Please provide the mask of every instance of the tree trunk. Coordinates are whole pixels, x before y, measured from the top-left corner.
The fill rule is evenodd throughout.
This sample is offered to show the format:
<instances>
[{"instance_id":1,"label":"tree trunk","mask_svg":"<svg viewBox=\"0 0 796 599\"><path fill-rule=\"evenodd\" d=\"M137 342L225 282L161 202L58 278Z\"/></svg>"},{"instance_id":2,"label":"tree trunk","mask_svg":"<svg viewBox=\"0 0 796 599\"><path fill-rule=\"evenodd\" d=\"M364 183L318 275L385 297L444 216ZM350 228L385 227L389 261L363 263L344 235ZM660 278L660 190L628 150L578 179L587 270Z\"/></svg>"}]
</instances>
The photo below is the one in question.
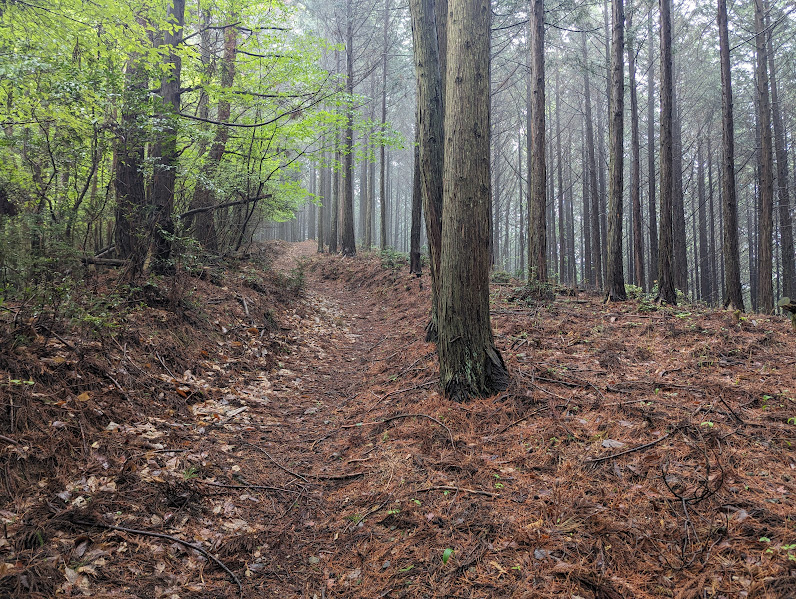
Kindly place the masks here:
<instances>
[{"instance_id":1,"label":"tree trunk","mask_svg":"<svg viewBox=\"0 0 796 599\"><path fill-rule=\"evenodd\" d=\"M641 204L640 159L640 141L636 73L635 50L635 34L630 34L627 49L630 85L631 115L631 181L630 185L632 213L632 229L633 245L631 255L631 261L634 267L634 278L637 285L646 291L647 287L644 268ZM632 33L632 11L627 17L627 30Z\"/></svg>"},{"instance_id":2,"label":"tree trunk","mask_svg":"<svg viewBox=\"0 0 796 599\"><path fill-rule=\"evenodd\" d=\"M673 83L671 38L671 0L660 0L661 88L660 142L661 146L660 186L661 194L660 209L661 213L659 238L660 242L658 271L659 279L658 299L663 302L674 305L677 301L673 275L673 135L672 131L673 111Z\"/></svg>"},{"instance_id":3,"label":"tree trunk","mask_svg":"<svg viewBox=\"0 0 796 599\"><path fill-rule=\"evenodd\" d=\"M450 5L448 79L451 84L447 90L445 104L446 141L445 147L443 236L438 346L441 382L446 395L458 401L505 389L508 384L508 375L502 358L494 346L489 313L489 256L488 252L490 201L490 122L489 73L491 8L488 0L451 0Z\"/></svg>"},{"instance_id":4,"label":"tree trunk","mask_svg":"<svg viewBox=\"0 0 796 599\"><path fill-rule=\"evenodd\" d=\"M698 141L697 158L698 215L699 225L699 230L698 234L699 242L699 256L698 263L700 275L699 287L700 293L700 299L706 302L710 300L712 275L711 267L708 250L708 228L706 210L705 178L704 167L702 138L700 137Z\"/></svg>"},{"instance_id":5,"label":"tree trunk","mask_svg":"<svg viewBox=\"0 0 796 599\"><path fill-rule=\"evenodd\" d=\"M599 214L600 210L599 191L597 180L597 165L595 157L595 143L593 127L590 83L587 62L588 57L587 50L586 33L582 32L582 53L584 64L585 121L586 129L586 143L589 177L588 182L591 199L589 210L590 230L589 237L591 242L590 247L591 261L586 264L588 280L593 286L599 289L603 288L600 234L600 223Z\"/></svg>"},{"instance_id":6,"label":"tree trunk","mask_svg":"<svg viewBox=\"0 0 796 599\"><path fill-rule=\"evenodd\" d=\"M651 292L658 279L658 230L656 204L655 137L654 114L654 62L654 46L652 31L652 8L648 21L649 61L647 84L648 103L647 110L647 131L648 143L647 148L648 170L648 199L649 237L649 257L648 288Z\"/></svg>"},{"instance_id":7,"label":"tree trunk","mask_svg":"<svg viewBox=\"0 0 796 599\"><path fill-rule=\"evenodd\" d=\"M624 149L623 145L624 125L624 11L623 0L612 0L611 92L610 113L610 163L609 170L610 194L608 235L607 298L611 301L623 301L627 299L623 267L622 238L624 175Z\"/></svg>"},{"instance_id":8,"label":"tree trunk","mask_svg":"<svg viewBox=\"0 0 796 599\"><path fill-rule=\"evenodd\" d=\"M356 250L354 229L353 190L354 169L353 160L353 106L349 104L346 108L346 126L344 136L344 189L342 201L341 251L344 256L356 256ZM352 0L346 0L346 75L345 90L347 102L353 102L354 80L353 63L354 59L353 34L353 15Z\"/></svg>"},{"instance_id":9,"label":"tree trunk","mask_svg":"<svg viewBox=\"0 0 796 599\"><path fill-rule=\"evenodd\" d=\"M774 309L772 275L773 265L773 144L771 126L771 106L770 102L766 34L763 0L755 0L755 18L757 61L757 83L759 118L761 133L761 167L759 196L760 208L759 216L760 222L758 244L758 274L759 304L762 312L771 313Z\"/></svg>"},{"instance_id":10,"label":"tree trunk","mask_svg":"<svg viewBox=\"0 0 796 599\"><path fill-rule=\"evenodd\" d=\"M391 0L385 0L383 37L382 54L382 78L381 129L383 133L386 131L387 109L387 56L389 48L389 34L391 22L390 15ZM380 145L380 196L380 249L384 250L387 246L387 228L386 224L387 218L386 193L385 162L385 146L383 142Z\"/></svg>"},{"instance_id":11,"label":"tree trunk","mask_svg":"<svg viewBox=\"0 0 796 599\"><path fill-rule=\"evenodd\" d=\"M421 261L420 246L422 210L422 191L420 169L420 160L419 129L416 128L415 137L413 172L412 203L411 220L410 247L410 273L420 276L422 272Z\"/></svg>"},{"instance_id":12,"label":"tree trunk","mask_svg":"<svg viewBox=\"0 0 796 599\"><path fill-rule=\"evenodd\" d=\"M558 199L559 217L558 222L560 263L559 264L559 277L562 282L571 283L569 276L569 263L570 257L567 250L567 220L565 216L564 198L565 194L563 183L562 149L561 142L561 121L560 116L561 112L560 97L560 69L556 69L556 76L555 100L556 112L556 157L558 189Z\"/></svg>"},{"instance_id":13,"label":"tree trunk","mask_svg":"<svg viewBox=\"0 0 796 599\"><path fill-rule=\"evenodd\" d=\"M717 18L720 41L721 78L722 82L722 164L721 174L722 182L723 253L725 274L724 306L743 311L744 307L741 289L738 232L738 222L735 175L734 132L733 105L726 0L718 0Z\"/></svg>"},{"instance_id":14,"label":"tree trunk","mask_svg":"<svg viewBox=\"0 0 796 599\"><path fill-rule=\"evenodd\" d=\"M445 80L444 69L445 59L443 48L446 43L446 27L444 22L437 19L447 19L445 13L435 12L435 0L410 0L410 5L414 43L415 69L419 102L420 162L423 208L430 254L430 269L432 285L432 314L427 330L427 341L436 341L437 335L439 284L443 203L444 133L444 102Z\"/></svg>"},{"instance_id":15,"label":"tree trunk","mask_svg":"<svg viewBox=\"0 0 796 599\"><path fill-rule=\"evenodd\" d=\"M530 79L528 121L529 190L528 227L528 258L529 280L545 281L547 277L546 246L546 206L545 121L544 40L544 0L531 0L529 16L530 64Z\"/></svg>"}]
</instances>

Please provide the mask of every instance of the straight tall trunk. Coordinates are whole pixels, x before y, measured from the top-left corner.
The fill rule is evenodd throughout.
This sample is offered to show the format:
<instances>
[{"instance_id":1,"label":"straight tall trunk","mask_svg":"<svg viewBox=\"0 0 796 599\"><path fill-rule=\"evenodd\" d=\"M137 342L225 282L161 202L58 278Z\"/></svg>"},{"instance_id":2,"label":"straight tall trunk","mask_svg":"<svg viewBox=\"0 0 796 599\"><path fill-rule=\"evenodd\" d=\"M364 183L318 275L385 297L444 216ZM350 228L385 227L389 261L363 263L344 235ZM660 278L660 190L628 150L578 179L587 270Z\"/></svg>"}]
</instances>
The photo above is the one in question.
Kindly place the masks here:
<instances>
[{"instance_id":1,"label":"straight tall trunk","mask_svg":"<svg viewBox=\"0 0 796 599\"><path fill-rule=\"evenodd\" d=\"M642 227L640 165L640 141L636 73L635 38L634 34L629 34L627 49L630 86L631 116L631 180L630 184L632 219L632 237L633 243L631 256L636 284L644 290L647 289L644 267ZM627 18L627 30L632 33L632 11Z\"/></svg>"},{"instance_id":2,"label":"straight tall trunk","mask_svg":"<svg viewBox=\"0 0 796 599\"><path fill-rule=\"evenodd\" d=\"M387 74L389 42L389 34L391 23L391 0L385 0L383 37L382 52L382 86L381 109L381 128L382 132L386 132L387 110ZM385 145L382 141L379 148L380 152L380 192L379 196L380 200L380 249L384 250L387 246L387 228L386 224L387 218L385 166Z\"/></svg>"},{"instance_id":3,"label":"straight tall trunk","mask_svg":"<svg viewBox=\"0 0 796 599\"><path fill-rule=\"evenodd\" d=\"M612 0L611 91L609 134L610 138L609 195L610 195L608 233L607 298L611 301L623 301L627 299L624 276L622 244L623 204L624 178L624 40L624 0Z\"/></svg>"},{"instance_id":4,"label":"straight tall trunk","mask_svg":"<svg viewBox=\"0 0 796 599\"><path fill-rule=\"evenodd\" d=\"M530 84L528 120L529 192L528 258L529 278L544 282L547 278L546 217L547 197L547 188L545 153L545 92L544 69L544 0L531 0L529 16L530 62Z\"/></svg>"},{"instance_id":5,"label":"straight tall trunk","mask_svg":"<svg viewBox=\"0 0 796 599\"><path fill-rule=\"evenodd\" d=\"M420 160L422 199L430 256L430 269L432 286L432 305L431 318L426 331L427 341L435 341L437 337L438 309L440 288L439 274L440 270L443 202L444 134L445 68L446 24L447 16L433 0L410 0L410 8L414 46L415 71L419 104Z\"/></svg>"},{"instance_id":6,"label":"straight tall trunk","mask_svg":"<svg viewBox=\"0 0 796 599\"><path fill-rule=\"evenodd\" d=\"M659 284L658 299L663 302L674 305L677 301L673 275L673 171L673 94L671 8L671 0L660 0L661 87L660 143L661 147L660 187L661 193L660 212L661 210L659 241L659 264L658 268Z\"/></svg>"},{"instance_id":7,"label":"straight tall trunk","mask_svg":"<svg viewBox=\"0 0 796 599\"><path fill-rule=\"evenodd\" d=\"M508 383L508 375L502 358L494 345L489 308L489 243L490 187L490 32L491 10L489 0L450 0L449 54L447 69L449 82L445 100L445 119L446 123L444 197L438 351L441 383L446 395L458 401L506 389Z\"/></svg>"},{"instance_id":8,"label":"straight tall trunk","mask_svg":"<svg viewBox=\"0 0 796 599\"><path fill-rule=\"evenodd\" d=\"M416 129L416 135L414 150L412 200L410 244L410 273L418 275L422 274L421 261L420 246L422 210L422 193L420 169L420 149L418 141L419 135L419 129Z\"/></svg>"},{"instance_id":9,"label":"straight tall trunk","mask_svg":"<svg viewBox=\"0 0 796 599\"><path fill-rule=\"evenodd\" d=\"M717 19L719 32L722 91L722 166L721 170L722 188L721 196L723 227L723 255L725 276L723 307L744 311L744 305L741 289L738 232L738 213L736 193L735 169L733 103L731 77L731 71L726 0L717 0Z\"/></svg>"},{"instance_id":10,"label":"straight tall trunk","mask_svg":"<svg viewBox=\"0 0 796 599\"><path fill-rule=\"evenodd\" d=\"M709 299L710 305L714 305L718 302L719 279L717 257L716 238L715 234L716 226L715 227L716 214L714 210L714 190L712 150L711 137L708 135L707 146L708 204L708 210L709 232L710 237L709 244L709 257L712 276L710 284L711 293Z\"/></svg>"},{"instance_id":11,"label":"straight tall trunk","mask_svg":"<svg viewBox=\"0 0 796 599\"><path fill-rule=\"evenodd\" d=\"M586 148L588 161L589 189L591 200L589 209L590 225L590 249L591 261L586 263L588 281L593 286L599 289L603 287L601 255L601 237L599 213L600 213L599 190L597 180L597 165L595 157L595 144L592 115L590 83L588 67L584 66L585 122L586 132ZM582 32L582 53L585 66L588 59L587 50L586 33Z\"/></svg>"},{"instance_id":12,"label":"straight tall trunk","mask_svg":"<svg viewBox=\"0 0 796 599\"><path fill-rule=\"evenodd\" d=\"M709 259L708 242L708 228L706 210L705 175L704 169L703 141L701 136L698 141L697 158L698 215L699 225L698 230L699 246L698 263L700 275L699 285L700 295L700 299L706 302L710 300L711 292L711 284L713 276Z\"/></svg>"},{"instance_id":13,"label":"straight tall trunk","mask_svg":"<svg viewBox=\"0 0 796 599\"><path fill-rule=\"evenodd\" d=\"M564 201L565 193L563 183L563 175L561 141L561 121L560 116L561 112L560 97L560 69L556 69L556 76L555 100L556 110L556 157L558 188L558 198L559 218L558 220L560 257L559 274L561 282L571 282L568 277L568 264L569 256L567 250L567 221L565 215Z\"/></svg>"},{"instance_id":14,"label":"straight tall trunk","mask_svg":"<svg viewBox=\"0 0 796 599\"><path fill-rule=\"evenodd\" d=\"M651 292L658 279L658 263L659 259L658 240L658 231L656 201L655 139L654 107L655 103L654 84L654 50L655 46L652 33L652 8L648 20L649 62L647 84L648 103L647 108L647 139L648 201L649 235L649 257L648 288Z\"/></svg>"},{"instance_id":15,"label":"straight tall trunk","mask_svg":"<svg viewBox=\"0 0 796 599\"><path fill-rule=\"evenodd\" d=\"M771 126L771 107L769 91L768 62L763 0L755 0L755 16L757 63L757 87L761 141L760 148L761 156L760 191L759 196L760 208L759 217L760 221L758 245L759 264L758 269L759 302L761 311L771 313L774 309L772 275L773 269L773 144Z\"/></svg>"},{"instance_id":16,"label":"straight tall trunk","mask_svg":"<svg viewBox=\"0 0 796 599\"><path fill-rule=\"evenodd\" d=\"M356 255L354 224L353 186L354 178L354 159L353 145L354 137L353 126L354 58L353 9L352 0L346 0L346 38L345 42L346 64L345 95L349 104L346 108L346 123L343 140L344 144L343 159L344 184L342 201L341 226L341 253L345 256L352 256Z\"/></svg>"}]
</instances>

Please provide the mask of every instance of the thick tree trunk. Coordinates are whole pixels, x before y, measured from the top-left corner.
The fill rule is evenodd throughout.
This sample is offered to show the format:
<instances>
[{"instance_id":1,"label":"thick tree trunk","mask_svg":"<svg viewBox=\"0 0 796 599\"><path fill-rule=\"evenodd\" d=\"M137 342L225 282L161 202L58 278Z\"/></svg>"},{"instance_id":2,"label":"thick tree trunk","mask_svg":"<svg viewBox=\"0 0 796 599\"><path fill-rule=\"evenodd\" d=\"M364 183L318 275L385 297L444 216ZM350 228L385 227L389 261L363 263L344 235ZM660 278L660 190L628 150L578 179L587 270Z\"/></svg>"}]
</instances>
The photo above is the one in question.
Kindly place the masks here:
<instances>
[{"instance_id":1,"label":"thick tree trunk","mask_svg":"<svg viewBox=\"0 0 796 599\"><path fill-rule=\"evenodd\" d=\"M432 285L432 314L427 330L427 341L435 341L437 337L439 282L443 204L444 128L445 56L443 51L446 46L446 26L444 20L447 16L433 0L410 0L410 5L415 52L415 69L419 101L420 165L423 208L430 254L430 269Z\"/></svg>"},{"instance_id":2,"label":"thick tree trunk","mask_svg":"<svg viewBox=\"0 0 796 599\"><path fill-rule=\"evenodd\" d=\"M137 56L131 56L127 63L124 98L121 114L122 132L116 147L116 164L114 184L116 196L115 218L116 222L115 237L116 251L119 258L129 261L128 275L131 280L140 276L145 261L148 241L145 237L144 229L146 196L143 172L144 150L144 133L137 124L137 116L140 102L144 100L146 85L146 78L139 68Z\"/></svg>"},{"instance_id":3,"label":"thick tree trunk","mask_svg":"<svg viewBox=\"0 0 796 599\"><path fill-rule=\"evenodd\" d=\"M759 216L760 220L758 247L759 262L758 266L759 308L766 313L771 313L774 309L772 275L773 263L773 144L771 126L771 106L770 102L766 34L763 0L755 0L755 18L757 61L757 83L759 118L761 133L761 166L759 198L760 206Z\"/></svg>"},{"instance_id":4,"label":"thick tree trunk","mask_svg":"<svg viewBox=\"0 0 796 599\"><path fill-rule=\"evenodd\" d=\"M677 301L673 275L673 138L672 130L673 120L673 82L671 41L672 37L671 24L671 0L660 0L661 88L660 142L661 146L660 187L661 198L660 207L661 214L659 239L660 243L658 272L659 278L658 300L674 305Z\"/></svg>"},{"instance_id":5,"label":"thick tree trunk","mask_svg":"<svg viewBox=\"0 0 796 599\"><path fill-rule=\"evenodd\" d=\"M724 306L743 311L744 307L741 289L738 235L738 221L735 176L734 131L733 106L726 0L718 0L717 20L719 32L722 90L722 165L721 173L722 183L723 252L725 269Z\"/></svg>"},{"instance_id":6,"label":"thick tree trunk","mask_svg":"<svg viewBox=\"0 0 796 599\"><path fill-rule=\"evenodd\" d=\"M490 201L490 126L489 73L491 8L488 0L452 0L450 4L448 82L445 104L445 120L446 124L443 233L438 346L441 382L446 395L459 401L505 389L508 383L508 375L502 358L494 345L489 313L489 256L488 252Z\"/></svg>"},{"instance_id":7,"label":"thick tree trunk","mask_svg":"<svg viewBox=\"0 0 796 599\"><path fill-rule=\"evenodd\" d=\"M528 119L529 193L528 258L529 278L544 282L547 278L546 219L547 189L545 154L545 92L544 69L544 0L531 0L529 16L530 65L530 85Z\"/></svg>"},{"instance_id":8,"label":"thick tree trunk","mask_svg":"<svg viewBox=\"0 0 796 599\"><path fill-rule=\"evenodd\" d=\"M152 270L157 274L165 274L173 270L174 266L171 261L172 240L175 232L174 222L172 217L178 156L177 147L177 129L176 114L180 112L181 57L175 50L182 40L185 17L185 0L173 0L169 9L168 19L172 27L164 31L164 43L169 53L168 62L172 68L161 79L160 98L163 104L161 109L162 131L152 150L153 164L154 169L151 196L152 211L151 222L153 246L152 257Z\"/></svg>"},{"instance_id":9,"label":"thick tree trunk","mask_svg":"<svg viewBox=\"0 0 796 599\"><path fill-rule=\"evenodd\" d=\"M610 111L610 138L609 195L610 195L608 233L607 298L611 301L623 301L627 299L624 277L622 243L624 174L624 149L623 145L624 131L624 11L623 0L612 0L612 36L611 69L612 77Z\"/></svg>"}]
</instances>

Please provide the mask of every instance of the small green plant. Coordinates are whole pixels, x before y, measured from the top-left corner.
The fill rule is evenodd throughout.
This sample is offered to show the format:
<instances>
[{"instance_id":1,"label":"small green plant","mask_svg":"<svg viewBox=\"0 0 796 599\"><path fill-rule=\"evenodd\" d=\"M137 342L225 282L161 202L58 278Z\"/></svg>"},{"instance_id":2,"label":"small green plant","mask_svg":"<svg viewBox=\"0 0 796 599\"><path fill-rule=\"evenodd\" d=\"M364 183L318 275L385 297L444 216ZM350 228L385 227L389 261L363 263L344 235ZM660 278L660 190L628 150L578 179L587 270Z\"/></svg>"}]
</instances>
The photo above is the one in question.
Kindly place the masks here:
<instances>
[{"instance_id":1,"label":"small green plant","mask_svg":"<svg viewBox=\"0 0 796 599\"><path fill-rule=\"evenodd\" d=\"M199 477L199 470L194 466L192 466L183 471L183 479L186 481Z\"/></svg>"},{"instance_id":2,"label":"small green plant","mask_svg":"<svg viewBox=\"0 0 796 599\"><path fill-rule=\"evenodd\" d=\"M382 268L389 269L399 269L409 265L409 258L408 254L396 251L392 248L385 248L379 252Z\"/></svg>"},{"instance_id":3,"label":"small green plant","mask_svg":"<svg viewBox=\"0 0 796 599\"><path fill-rule=\"evenodd\" d=\"M454 552L455 551L451 548L446 548L443 552L442 556L442 560L444 564L447 564Z\"/></svg>"},{"instance_id":4,"label":"small green plant","mask_svg":"<svg viewBox=\"0 0 796 599\"><path fill-rule=\"evenodd\" d=\"M499 270L495 270L497 271L493 271L491 278L492 282L499 285L502 284L507 284L511 282L511 274L507 272Z\"/></svg>"}]
</instances>

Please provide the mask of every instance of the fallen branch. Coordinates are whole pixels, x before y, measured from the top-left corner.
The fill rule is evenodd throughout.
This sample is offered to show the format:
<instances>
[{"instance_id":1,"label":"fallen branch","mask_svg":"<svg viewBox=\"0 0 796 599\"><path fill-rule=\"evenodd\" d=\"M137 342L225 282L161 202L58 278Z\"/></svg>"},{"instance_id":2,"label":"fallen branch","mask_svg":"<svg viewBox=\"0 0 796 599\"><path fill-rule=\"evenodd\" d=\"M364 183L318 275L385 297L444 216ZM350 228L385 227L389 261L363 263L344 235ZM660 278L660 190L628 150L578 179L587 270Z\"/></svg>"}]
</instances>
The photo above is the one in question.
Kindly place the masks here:
<instances>
[{"instance_id":1,"label":"fallen branch","mask_svg":"<svg viewBox=\"0 0 796 599\"><path fill-rule=\"evenodd\" d=\"M129 263L127 260L116 259L98 258L86 256L81 257L81 261L86 264L90 264L108 266L113 266L120 267L125 266Z\"/></svg>"},{"instance_id":2,"label":"fallen branch","mask_svg":"<svg viewBox=\"0 0 796 599\"><path fill-rule=\"evenodd\" d=\"M514 426L523 422L530 418L530 417L549 409L550 409L550 405L533 411L528 413L522 417L512 422L504 427L492 434L497 435L501 434L505 432Z\"/></svg>"},{"instance_id":3,"label":"fallen branch","mask_svg":"<svg viewBox=\"0 0 796 599\"><path fill-rule=\"evenodd\" d=\"M271 193L253 198L246 198L242 200L238 200L210 206L195 208L179 215L177 218L182 219L201 213L218 210L229 207L237 206L255 202L273 197Z\"/></svg>"},{"instance_id":4,"label":"fallen branch","mask_svg":"<svg viewBox=\"0 0 796 599\"><path fill-rule=\"evenodd\" d=\"M587 462L594 463L610 460L621 456L651 447L670 437L673 431L656 440L649 443L626 450L610 455L598 458L590 458L586 460Z\"/></svg>"},{"instance_id":5,"label":"fallen branch","mask_svg":"<svg viewBox=\"0 0 796 599\"><path fill-rule=\"evenodd\" d=\"M259 490L276 491L296 494L300 494L302 492L283 488L267 486L247 484L238 485L218 483L210 481L198 480L198 478L195 482L202 484L219 488L232 489L242 489Z\"/></svg>"},{"instance_id":6,"label":"fallen branch","mask_svg":"<svg viewBox=\"0 0 796 599\"><path fill-rule=\"evenodd\" d=\"M499 494L481 490L465 488L461 488L453 486L433 486L415 490L417 493L437 490L459 492L463 492L471 494L482 495L489 497L498 497Z\"/></svg>"},{"instance_id":7,"label":"fallen branch","mask_svg":"<svg viewBox=\"0 0 796 599\"><path fill-rule=\"evenodd\" d=\"M17 446L21 446L21 444L17 441L9 437L0 434L0 441L3 441Z\"/></svg>"},{"instance_id":8,"label":"fallen branch","mask_svg":"<svg viewBox=\"0 0 796 599\"><path fill-rule=\"evenodd\" d=\"M264 449L256 445L246 442L243 443L261 452L268 457L271 462L275 464L278 468L291 475L300 479L309 484L309 481L304 476L289 469L278 462Z\"/></svg>"},{"instance_id":9,"label":"fallen branch","mask_svg":"<svg viewBox=\"0 0 796 599\"><path fill-rule=\"evenodd\" d=\"M375 425L388 423L394 420L415 417L419 417L428 419L434 422L446 430L447 432L453 447L455 448L455 441L451 431L444 423L433 417L425 414L417 413L412 413L410 414L400 414L389 417L379 421L356 423L357 424L342 425L341 428L354 428L362 426Z\"/></svg>"},{"instance_id":10,"label":"fallen branch","mask_svg":"<svg viewBox=\"0 0 796 599\"><path fill-rule=\"evenodd\" d=\"M88 522L77 520L70 520L74 524L91 528L95 527L122 532L163 539L175 542L198 552L213 562L224 570L237 585L239 590L239 596L243 598L243 587L239 578L222 562L208 551L198 545L189 542L174 536L150 531L134 529L113 525L106 524L99 522Z\"/></svg>"}]
</instances>

